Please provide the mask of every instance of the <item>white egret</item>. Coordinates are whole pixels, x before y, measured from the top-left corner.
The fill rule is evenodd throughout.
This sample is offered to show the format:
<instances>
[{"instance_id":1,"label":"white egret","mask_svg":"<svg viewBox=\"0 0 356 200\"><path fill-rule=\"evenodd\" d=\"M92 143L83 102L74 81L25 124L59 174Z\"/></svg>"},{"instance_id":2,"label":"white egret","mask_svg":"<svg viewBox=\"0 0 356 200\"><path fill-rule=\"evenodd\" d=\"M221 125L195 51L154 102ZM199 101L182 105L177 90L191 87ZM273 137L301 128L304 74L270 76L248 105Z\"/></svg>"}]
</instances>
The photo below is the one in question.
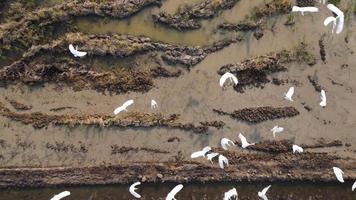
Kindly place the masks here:
<instances>
[{"instance_id":1,"label":"white egret","mask_svg":"<svg viewBox=\"0 0 356 200\"><path fill-rule=\"evenodd\" d=\"M258 195L258 196L264 200L268 200L268 199L266 195L267 192L271 186L272 185L270 185L266 187L260 192L259 190Z\"/></svg>"},{"instance_id":2,"label":"white egret","mask_svg":"<svg viewBox=\"0 0 356 200\"><path fill-rule=\"evenodd\" d=\"M70 43L69 48L70 52L75 56L73 57L84 57L87 53L88 52L84 52L78 51L78 47L74 48L75 47L71 44Z\"/></svg>"},{"instance_id":3,"label":"white egret","mask_svg":"<svg viewBox=\"0 0 356 200\"><path fill-rule=\"evenodd\" d=\"M218 153L208 153L206 156L208 160L212 163L213 163L212 159L220 154Z\"/></svg>"},{"instance_id":4,"label":"white egret","mask_svg":"<svg viewBox=\"0 0 356 200\"><path fill-rule=\"evenodd\" d=\"M191 155L191 158L197 158L202 156L205 157L208 152L211 151L211 147L209 146L207 146L203 148L203 150L195 152L194 151Z\"/></svg>"},{"instance_id":5,"label":"white egret","mask_svg":"<svg viewBox=\"0 0 356 200\"><path fill-rule=\"evenodd\" d=\"M236 189L234 188L232 189L231 189L227 192L224 193L224 197L223 200L231 200L238 199L238 195Z\"/></svg>"},{"instance_id":6,"label":"white egret","mask_svg":"<svg viewBox=\"0 0 356 200\"><path fill-rule=\"evenodd\" d=\"M285 99L290 101L294 101L292 98L292 97L294 93L294 87L290 87L287 93L285 93L285 98L284 96Z\"/></svg>"},{"instance_id":7,"label":"white egret","mask_svg":"<svg viewBox=\"0 0 356 200\"><path fill-rule=\"evenodd\" d=\"M158 105L156 101L152 99L151 102L151 109L155 109L159 106Z\"/></svg>"},{"instance_id":8,"label":"white egret","mask_svg":"<svg viewBox=\"0 0 356 200\"><path fill-rule=\"evenodd\" d=\"M275 126L270 130L272 133L274 138L275 136L276 133L279 133L285 130L284 129L283 127L280 127L276 125L277 126Z\"/></svg>"},{"instance_id":9,"label":"white egret","mask_svg":"<svg viewBox=\"0 0 356 200\"><path fill-rule=\"evenodd\" d=\"M342 32L344 25L344 13L338 8L334 5L332 4L328 4L327 7L328 9L337 15L336 20L337 20L336 27L336 33L339 34Z\"/></svg>"},{"instance_id":10,"label":"white egret","mask_svg":"<svg viewBox=\"0 0 356 200\"><path fill-rule=\"evenodd\" d=\"M137 182L133 184L129 187L129 191L131 194L132 195L136 198L141 198L141 195L137 193L136 192L135 190L137 189L136 186L142 184L139 182Z\"/></svg>"},{"instance_id":11,"label":"white egret","mask_svg":"<svg viewBox=\"0 0 356 200\"><path fill-rule=\"evenodd\" d=\"M221 142L221 147L225 150L229 149L228 148L228 146L232 145L235 146L234 142L227 138L222 138L220 144Z\"/></svg>"},{"instance_id":12,"label":"white egret","mask_svg":"<svg viewBox=\"0 0 356 200\"><path fill-rule=\"evenodd\" d=\"M344 173L341 169L337 167L333 167L333 171L336 177L339 182L344 183L343 174Z\"/></svg>"},{"instance_id":13,"label":"white egret","mask_svg":"<svg viewBox=\"0 0 356 200\"><path fill-rule=\"evenodd\" d=\"M301 12L302 15L304 15L304 12L317 12L320 10L316 7L303 7L293 6L292 8L292 12Z\"/></svg>"},{"instance_id":14,"label":"white egret","mask_svg":"<svg viewBox=\"0 0 356 200\"><path fill-rule=\"evenodd\" d=\"M65 197L69 196L71 193L68 191L64 191L56 195L55 195L50 199L52 200L60 200Z\"/></svg>"},{"instance_id":15,"label":"white egret","mask_svg":"<svg viewBox=\"0 0 356 200\"><path fill-rule=\"evenodd\" d=\"M134 102L134 100L129 100L125 102L124 102L122 106L118 107L114 110L114 114L116 115L123 111L128 111L127 108L129 106L133 104Z\"/></svg>"},{"instance_id":16,"label":"white egret","mask_svg":"<svg viewBox=\"0 0 356 200\"><path fill-rule=\"evenodd\" d=\"M245 148L251 145L254 145L256 143L248 143L245 137L240 133L238 137L240 138L241 142L242 148Z\"/></svg>"},{"instance_id":17,"label":"white egret","mask_svg":"<svg viewBox=\"0 0 356 200\"><path fill-rule=\"evenodd\" d=\"M352 190L353 192L356 188L356 180L352 186Z\"/></svg>"},{"instance_id":18,"label":"white egret","mask_svg":"<svg viewBox=\"0 0 356 200\"><path fill-rule=\"evenodd\" d=\"M221 77L219 81L220 86L223 87L224 84L227 79L228 79L234 83L236 86L238 83L238 78L237 80L236 76L229 72L227 72L222 76Z\"/></svg>"},{"instance_id":19,"label":"white egret","mask_svg":"<svg viewBox=\"0 0 356 200\"><path fill-rule=\"evenodd\" d=\"M168 193L167 197L166 195L166 200L176 200L175 195L184 187L182 186L184 185L180 184L176 186Z\"/></svg>"},{"instance_id":20,"label":"white egret","mask_svg":"<svg viewBox=\"0 0 356 200\"><path fill-rule=\"evenodd\" d=\"M327 105L326 100L326 94L324 90L321 90L321 94L320 98L321 98L320 106L325 107Z\"/></svg>"},{"instance_id":21,"label":"white egret","mask_svg":"<svg viewBox=\"0 0 356 200\"><path fill-rule=\"evenodd\" d=\"M298 153L302 153L303 152L303 148L297 145L293 144L292 147L293 153L297 152Z\"/></svg>"},{"instance_id":22,"label":"white egret","mask_svg":"<svg viewBox=\"0 0 356 200\"><path fill-rule=\"evenodd\" d=\"M218 160L219 160L219 164L220 168L224 169L224 164L226 164L228 166L229 163L227 158L225 156L221 155L219 155Z\"/></svg>"}]
</instances>

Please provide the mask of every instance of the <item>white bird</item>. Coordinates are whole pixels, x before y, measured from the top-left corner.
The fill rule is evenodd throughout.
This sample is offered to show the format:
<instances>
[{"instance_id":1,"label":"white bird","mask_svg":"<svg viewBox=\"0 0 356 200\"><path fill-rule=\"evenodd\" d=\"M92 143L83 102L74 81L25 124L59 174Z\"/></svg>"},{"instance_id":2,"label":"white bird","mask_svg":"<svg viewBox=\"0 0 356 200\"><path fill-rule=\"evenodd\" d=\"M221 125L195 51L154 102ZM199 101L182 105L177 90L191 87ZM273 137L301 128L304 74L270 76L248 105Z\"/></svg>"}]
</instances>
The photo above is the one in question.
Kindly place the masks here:
<instances>
[{"instance_id":1,"label":"white bird","mask_svg":"<svg viewBox=\"0 0 356 200\"><path fill-rule=\"evenodd\" d=\"M133 104L134 102L134 100L129 100L125 102L124 102L122 106L118 107L114 110L114 114L116 115L123 111L128 111L127 108L129 106Z\"/></svg>"},{"instance_id":2,"label":"white bird","mask_svg":"<svg viewBox=\"0 0 356 200\"><path fill-rule=\"evenodd\" d=\"M352 186L352 190L353 192L356 188L356 180Z\"/></svg>"},{"instance_id":3,"label":"white bird","mask_svg":"<svg viewBox=\"0 0 356 200\"><path fill-rule=\"evenodd\" d=\"M221 141L221 147L225 150L229 149L227 147L231 145L235 146L234 142L227 138L222 138Z\"/></svg>"},{"instance_id":4,"label":"white bird","mask_svg":"<svg viewBox=\"0 0 356 200\"><path fill-rule=\"evenodd\" d=\"M158 105L156 101L152 99L151 102L151 109L155 109L159 106Z\"/></svg>"},{"instance_id":5,"label":"white bird","mask_svg":"<svg viewBox=\"0 0 356 200\"><path fill-rule=\"evenodd\" d=\"M329 4L328 3L327 8L337 15L336 19L337 21L336 29L336 33L339 34L342 32L344 24L344 13L338 8L334 5L333 4Z\"/></svg>"},{"instance_id":6,"label":"white bird","mask_svg":"<svg viewBox=\"0 0 356 200\"><path fill-rule=\"evenodd\" d=\"M234 188L232 189L231 189L227 192L224 193L224 197L223 200L231 200L238 199L238 195L236 189Z\"/></svg>"},{"instance_id":7,"label":"white bird","mask_svg":"<svg viewBox=\"0 0 356 200\"><path fill-rule=\"evenodd\" d=\"M218 160L219 160L219 164L220 168L224 169L224 164L226 164L228 166L229 163L227 158L225 156L221 155L219 155Z\"/></svg>"},{"instance_id":8,"label":"white bird","mask_svg":"<svg viewBox=\"0 0 356 200\"><path fill-rule=\"evenodd\" d=\"M339 182L344 183L343 174L344 173L341 169L337 167L333 167L333 170L336 177Z\"/></svg>"},{"instance_id":9,"label":"white bird","mask_svg":"<svg viewBox=\"0 0 356 200\"><path fill-rule=\"evenodd\" d=\"M316 7L303 7L293 6L292 8L292 12L301 12L302 15L304 15L304 12L317 12L320 10Z\"/></svg>"},{"instance_id":10,"label":"white bird","mask_svg":"<svg viewBox=\"0 0 356 200\"><path fill-rule=\"evenodd\" d=\"M64 191L60 193L56 195L55 195L50 199L52 200L59 200L70 195L71 193L68 191Z\"/></svg>"},{"instance_id":11,"label":"white bird","mask_svg":"<svg viewBox=\"0 0 356 200\"><path fill-rule=\"evenodd\" d=\"M321 94L320 98L321 98L320 106L325 107L327 105L326 100L326 94L324 90L321 90Z\"/></svg>"},{"instance_id":12,"label":"white bird","mask_svg":"<svg viewBox=\"0 0 356 200\"><path fill-rule=\"evenodd\" d=\"M264 188L261 192L259 190L258 195L258 196L264 200L268 200L267 196L266 195L267 192L271 186L270 184L269 186Z\"/></svg>"},{"instance_id":13,"label":"white bird","mask_svg":"<svg viewBox=\"0 0 356 200\"><path fill-rule=\"evenodd\" d=\"M275 136L276 133L279 133L285 130L284 129L283 127L280 127L276 125L277 126L275 126L270 130L272 133L274 138Z\"/></svg>"},{"instance_id":14,"label":"white bird","mask_svg":"<svg viewBox=\"0 0 356 200\"><path fill-rule=\"evenodd\" d=\"M327 17L324 21L324 26L328 26L331 22L333 23L332 32L333 34L335 27L336 29L336 25L337 19L335 17L331 16L329 17Z\"/></svg>"},{"instance_id":15,"label":"white bird","mask_svg":"<svg viewBox=\"0 0 356 200\"><path fill-rule=\"evenodd\" d=\"M220 154L218 153L208 153L206 156L208 160L212 163L213 163L212 159Z\"/></svg>"},{"instance_id":16,"label":"white bird","mask_svg":"<svg viewBox=\"0 0 356 200\"><path fill-rule=\"evenodd\" d=\"M294 87L290 87L287 93L285 93L285 97L284 98L290 101L294 101L292 98L292 97L294 93Z\"/></svg>"},{"instance_id":17,"label":"white bird","mask_svg":"<svg viewBox=\"0 0 356 200\"><path fill-rule=\"evenodd\" d=\"M69 48L70 52L75 56L73 57L83 57L88 53L86 52L78 51L78 47L74 48L75 47L71 44L70 43Z\"/></svg>"},{"instance_id":18,"label":"white bird","mask_svg":"<svg viewBox=\"0 0 356 200\"><path fill-rule=\"evenodd\" d=\"M235 85L238 84L238 78L237 80L236 76L229 72L227 72L222 76L221 77L219 81L220 86L223 87L224 84L227 79L228 79L233 82L234 82Z\"/></svg>"},{"instance_id":19,"label":"white bird","mask_svg":"<svg viewBox=\"0 0 356 200\"><path fill-rule=\"evenodd\" d=\"M176 186L168 193L167 197L166 195L166 200L176 200L175 195L184 187L182 186L184 185L180 184Z\"/></svg>"},{"instance_id":20,"label":"white bird","mask_svg":"<svg viewBox=\"0 0 356 200\"><path fill-rule=\"evenodd\" d=\"M298 153L302 153L303 152L303 148L297 145L293 144L292 147L293 153L297 152Z\"/></svg>"},{"instance_id":21,"label":"white bird","mask_svg":"<svg viewBox=\"0 0 356 200\"><path fill-rule=\"evenodd\" d=\"M207 153L207 152L211 151L211 147L209 146L207 146L203 148L203 150L195 152L194 151L191 155L191 158L197 158L202 156L205 157Z\"/></svg>"},{"instance_id":22,"label":"white bird","mask_svg":"<svg viewBox=\"0 0 356 200\"><path fill-rule=\"evenodd\" d=\"M240 138L242 146L242 148L245 148L251 145L254 145L256 143L248 143L245 137L240 133L238 137Z\"/></svg>"},{"instance_id":23,"label":"white bird","mask_svg":"<svg viewBox=\"0 0 356 200\"><path fill-rule=\"evenodd\" d=\"M141 198L141 195L137 193L136 192L135 190L137 189L136 186L142 184L139 182L137 182L133 184L129 187L129 191L131 194L132 195L136 198Z\"/></svg>"}]
</instances>

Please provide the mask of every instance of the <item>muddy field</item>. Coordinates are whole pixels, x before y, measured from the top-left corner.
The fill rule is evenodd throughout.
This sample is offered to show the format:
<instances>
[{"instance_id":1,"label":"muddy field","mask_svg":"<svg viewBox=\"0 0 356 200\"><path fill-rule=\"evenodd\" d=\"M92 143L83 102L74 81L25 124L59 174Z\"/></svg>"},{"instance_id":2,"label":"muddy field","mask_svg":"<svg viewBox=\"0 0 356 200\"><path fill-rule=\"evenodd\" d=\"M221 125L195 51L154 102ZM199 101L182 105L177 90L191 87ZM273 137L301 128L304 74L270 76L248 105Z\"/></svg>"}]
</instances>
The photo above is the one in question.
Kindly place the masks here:
<instances>
[{"instance_id":1,"label":"muddy field","mask_svg":"<svg viewBox=\"0 0 356 200\"><path fill-rule=\"evenodd\" d=\"M345 25L342 34L331 33L331 28L323 25L324 19L332 14L320 1L256 0L114 0L106 1L84 0L59 0L41 1L3 0L0 6L0 188L17 188L59 186L74 187L88 185L129 184L137 181L154 184L163 182L197 184L188 191L205 191L200 184L209 182L220 183L224 189L223 182L244 183L250 182L265 183L291 182L310 183L338 185L331 167L336 166L342 168L348 185L329 187L340 192L345 188L350 187L344 199L354 199L350 183L356 179L356 78L356 14L356 2L349 0L333 1L345 14ZM229 159L230 166L220 170L216 159L213 164L203 158L191 159L190 154L208 145ZM238 133L243 133L255 146L244 150L233 146L227 151L220 149L220 139L225 137L238 142ZM291 6L296 5L313 5L320 8L319 13L291 13ZM223 87L219 87L219 78L226 72L231 72L240 80L237 85L227 84ZM282 187L280 196L273 192L274 199L304 199L308 197L300 192L288 197ZM21 192L2 190L0 199L25 198ZM67 50L70 43L89 54L82 58L75 57ZM131 98L135 102L127 111L114 115L113 110ZM290 86L295 86L294 102L286 101L283 96ZM319 105L321 89L326 91L328 105L324 108ZM291 149L292 143L304 147L305 154L293 154ZM274 138L270 130L277 125L286 129ZM199 196L193 199L215 199L220 195ZM158 103L158 109L151 109L152 98ZM315 199L325 199L327 193L319 193ZM147 193L156 191L153 184ZM246 192L253 187L246 185Z\"/></svg>"}]
</instances>

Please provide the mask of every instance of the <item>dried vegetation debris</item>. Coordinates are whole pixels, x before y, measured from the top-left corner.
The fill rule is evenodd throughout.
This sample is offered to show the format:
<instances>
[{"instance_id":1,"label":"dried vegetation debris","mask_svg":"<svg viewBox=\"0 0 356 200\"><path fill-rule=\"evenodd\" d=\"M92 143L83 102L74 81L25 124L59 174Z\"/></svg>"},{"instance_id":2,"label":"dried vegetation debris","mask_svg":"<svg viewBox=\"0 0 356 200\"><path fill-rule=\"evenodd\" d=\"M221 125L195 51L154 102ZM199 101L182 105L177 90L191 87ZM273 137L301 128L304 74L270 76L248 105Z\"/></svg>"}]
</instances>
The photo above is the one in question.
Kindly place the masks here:
<instances>
[{"instance_id":1,"label":"dried vegetation debris","mask_svg":"<svg viewBox=\"0 0 356 200\"><path fill-rule=\"evenodd\" d=\"M111 153L112 155L117 154L124 154L132 151L136 153L140 151L144 151L149 153L166 154L170 153L171 152L167 151L156 149L144 147L133 147L119 146L115 144L116 145L111 145Z\"/></svg>"},{"instance_id":2,"label":"dried vegetation debris","mask_svg":"<svg viewBox=\"0 0 356 200\"><path fill-rule=\"evenodd\" d=\"M226 112L220 109L213 109L213 111L221 115L227 115L234 119L251 123L259 123L264 121L290 117L293 117L299 115L299 111L293 107L276 107L267 106L263 107L259 107L245 108L231 112Z\"/></svg>"},{"instance_id":3,"label":"dried vegetation debris","mask_svg":"<svg viewBox=\"0 0 356 200\"><path fill-rule=\"evenodd\" d=\"M30 105L26 105L15 100L8 97L5 97L6 100L17 110L31 110L32 108L32 106Z\"/></svg>"},{"instance_id":4,"label":"dried vegetation debris","mask_svg":"<svg viewBox=\"0 0 356 200\"><path fill-rule=\"evenodd\" d=\"M201 24L199 23L199 19L206 19L211 18L221 11L226 9L230 9L240 0L204 0L204 1L195 5L182 8L175 14L172 15L165 12L161 12L157 15L153 15L154 20L159 23L167 25L167 26L181 31L184 30L190 30L197 29L201 28Z\"/></svg>"},{"instance_id":5,"label":"dried vegetation debris","mask_svg":"<svg viewBox=\"0 0 356 200\"><path fill-rule=\"evenodd\" d=\"M39 112L31 113L16 113L11 111L0 103L0 115L27 125L29 124L38 129L46 127L50 125L71 127L80 126L97 126L108 127L131 128L150 128L161 127L191 131L197 133L206 133L209 127L214 127L218 129L222 128L225 124L221 121L202 122L198 125L194 125L193 123L185 123L179 122L180 115L176 114L172 114L166 117L162 114L158 113L153 114L134 112L130 112L123 115L115 116L95 114L89 115L51 115Z\"/></svg>"}]
</instances>

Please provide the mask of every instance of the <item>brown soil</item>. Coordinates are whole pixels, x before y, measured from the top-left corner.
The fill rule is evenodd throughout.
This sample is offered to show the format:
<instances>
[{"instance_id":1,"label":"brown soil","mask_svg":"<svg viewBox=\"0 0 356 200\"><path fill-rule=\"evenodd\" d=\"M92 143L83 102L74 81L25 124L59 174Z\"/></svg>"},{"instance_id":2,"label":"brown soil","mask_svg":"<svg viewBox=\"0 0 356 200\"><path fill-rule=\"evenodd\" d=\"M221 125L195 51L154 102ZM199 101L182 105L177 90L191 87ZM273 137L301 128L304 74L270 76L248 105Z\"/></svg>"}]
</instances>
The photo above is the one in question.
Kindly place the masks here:
<instances>
[{"instance_id":1,"label":"brown soil","mask_svg":"<svg viewBox=\"0 0 356 200\"><path fill-rule=\"evenodd\" d=\"M264 121L278 119L282 118L293 117L299 115L299 111L297 110L293 107L282 107L276 108L268 106L266 107L246 108L239 110L234 111L231 113L216 109L212 110L220 115L228 115L232 118L238 120L247 122L252 123L259 123Z\"/></svg>"},{"instance_id":2,"label":"brown soil","mask_svg":"<svg viewBox=\"0 0 356 200\"><path fill-rule=\"evenodd\" d=\"M121 147L116 145L112 145L111 148L111 154L122 154L127 153L131 151L137 152L142 151L150 152L152 153L167 154L171 152L165 151L164 151L157 149L147 148L145 147L137 148L122 146Z\"/></svg>"}]
</instances>

